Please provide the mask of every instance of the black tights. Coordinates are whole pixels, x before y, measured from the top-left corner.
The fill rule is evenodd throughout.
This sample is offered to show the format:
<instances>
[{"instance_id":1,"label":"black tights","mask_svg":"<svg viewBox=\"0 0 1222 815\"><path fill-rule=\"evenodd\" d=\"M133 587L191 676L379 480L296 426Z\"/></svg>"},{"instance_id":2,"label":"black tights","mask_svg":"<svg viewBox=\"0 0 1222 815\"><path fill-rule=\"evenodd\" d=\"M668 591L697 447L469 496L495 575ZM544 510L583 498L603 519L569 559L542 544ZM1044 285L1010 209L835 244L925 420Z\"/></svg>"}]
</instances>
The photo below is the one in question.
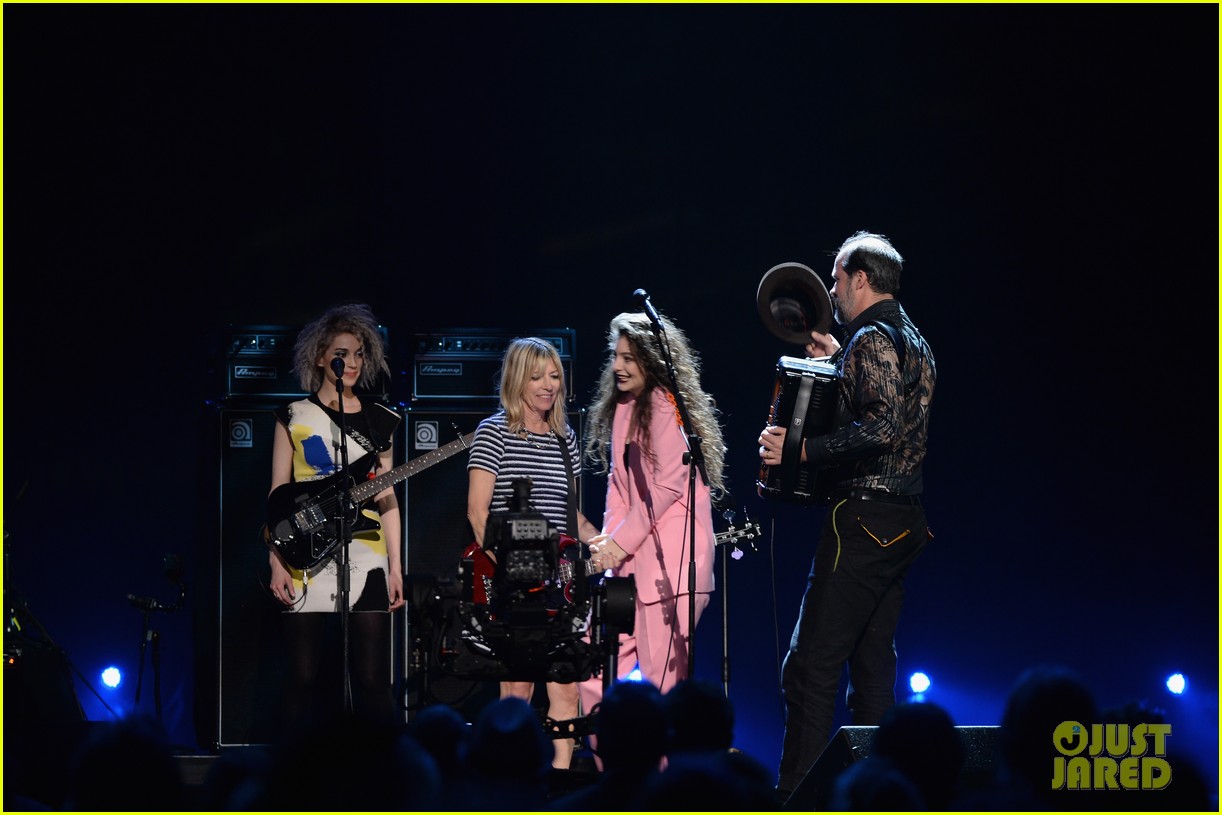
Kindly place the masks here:
<instances>
[{"instance_id":1,"label":"black tights","mask_svg":"<svg viewBox=\"0 0 1222 815\"><path fill-rule=\"evenodd\" d=\"M292 613L283 615L286 652L290 661L287 665L281 707L282 723L290 725L343 710L343 657L339 613ZM386 612L355 611L349 614L349 663L354 715L382 723L395 723L395 707L390 680L391 663L390 652L391 615Z\"/></svg>"}]
</instances>

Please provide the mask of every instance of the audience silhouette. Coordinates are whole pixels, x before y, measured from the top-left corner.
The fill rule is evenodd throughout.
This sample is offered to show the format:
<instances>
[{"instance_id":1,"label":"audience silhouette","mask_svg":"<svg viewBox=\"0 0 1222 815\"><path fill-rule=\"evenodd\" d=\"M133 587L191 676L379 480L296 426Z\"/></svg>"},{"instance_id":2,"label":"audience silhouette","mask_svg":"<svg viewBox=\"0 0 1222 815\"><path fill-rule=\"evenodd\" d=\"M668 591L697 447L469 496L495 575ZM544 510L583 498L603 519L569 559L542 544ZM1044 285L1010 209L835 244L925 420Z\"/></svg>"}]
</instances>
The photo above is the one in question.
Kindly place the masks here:
<instances>
[{"instance_id":1,"label":"audience silhouette","mask_svg":"<svg viewBox=\"0 0 1222 815\"><path fill-rule=\"evenodd\" d=\"M834 779L827 807L828 811L920 811L928 809L914 781L888 758L876 755L872 755L850 765Z\"/></svg>"},{"instance_id":2,"label":"audience silhouette","mask_svg":"<svg viewBox=\"0 0 1222 815\"><path fill-rule=\"evenodd\" d=\"M254 788L241 790L242 809L291 811L420 810L435 808L440 798L440 774L432 757L403 727L359 715L339 712L306 720L289 730L281 741L271 747L267 769L252 780L262 779Z\"/></svg>"},{"instance_id":3,"label":"audience silhouette","mask_svg":"<svg viewBox=\"0 0 1222 815\"><path fill-rule=\"evenodd\" d=\"M471 734L471 728L456 708L442 703L423 707L406 725L407 731L433 759L438 769L441 785L441 806L446 809L464 810L469 808L469 799L463 762L467 742Z\"/></svg>"},{"instance_id":4,"label":"audience silhouette","mask_svg":"<svg viewBox=\"0 0 1222 815\"><path fill-rule=\"evenodd\" d=\"M468 793L465 797L473 809L522 810L546 809L548 795L546 782L552 766L554 747L534 709L529 702L517 697L505 697L493 701L477 714L469 737L464 740L460 754L462 771L466 778Z\"/></svg>"},{"instance_id":5,"label":"audience silhouette","mask_svg":"<svg viewBox=\"0 0 1222 815\"><path fill-rule=\"evenodd\" d=\"M121 721L100 723L89 729L74 751L69 763L66 787L61 809L68 811L159 811L184 809L187 802L186 788L163 729L156 721L143 716L134 716Z\"/></svg>"},{"instance_id":6,"label":"audience silhouette","mask_svg":"<svg viewBox=\"0 0 1222 815\"><path fill-rule=\"evenodd\" d=\"M987 794L995 798L993 808L1036 810L1094 808L1085 799L1089 792L1076 793L1073 799L1063 792L1056 796L1051 788L1051 772L1055 751L1051 735L1060 723L1071 720L1086 723L1098 721L1098 709L1092 692L1081 676L1070 668L1058 665L1039 665L1024 671L1012 687L1006 702L999 729L995 784Z\"/></svg>"},{"instance_id":7,"label":"audience silhouette","mask_svg":"<svg viewBox=\"0 0 1222 815\"><path fill-rule=\"evenodd\" d=\"M1165 789L1118 793L1105 799L1113 810L1178 812L1219 811L1216 789L1211 792L1207 779L1195 760L1177 746L1174 736L1169 740L1166 759L1172 770L1172 779ZM1142 725L1167 723L1165 713L1142 702L1130 702L1103 710L1100 715L1100 722L1127 725L1131 728Z\"/></svg>"},{"instance_id":8,"label":"audience silhouette","mask_svg":"<svg viewBox=\"0 0 1222 815\"><path fill-rule=\"evenodd\" d=\"M670 739L670 727L660 691L652 683L619 679L610 685L591 715L597 753L602 762L602 771L591 785L557 798L552 809L572 811L606 810L621 811L629 808L645 780L658 772L667 753Z\"/></svg>"},{"instance_id":9,"label":"audience silhouette","mask_svg":"<svg viewBox=\"0 0 1222 815\"><path fill-rule=\"evenodd\" d=\"M251 808L249 804L259 797L271 768L271 759L268 749L261 745L253 745L242 748L225 750L219 753L207 771L200 789L195 798L199 811L245 811Z\"/></svg>"},{"instance_id":10,"label":"audience silhouette","mask_svg":"<svg viewBox=\"0 0 1222 815\"><path fill-rule=\"evenodd\" d=\"M619 680L610 685L590 719L602 771L557 779L551 765L554 748L536 710L525 699L509 698L489 702L469 725L458 709L440 703L417 711L409 722L389 725L352 715L324 715L297 723L277 744L223 751L196 789L190 789L158 723L138 716L111 723L93 723L63 756L63 784L44 799L17 789L6 796L6 810L119 811L426 811L514 810L519 811L775 811L775 774L753 757L734 748L734 707L715 684L688 678L663 695L650 683ZM1172 770L1171 784L1160 790L1054 789L1050 773L1057 751L1051 735L1062 722L1135 726L1165 723L1165 712L1135 701L1100 711L1089 686L1076 671L1060 665L1041 665L1025 670L1012 687L1000 716L991 776L967 773L967 747L947 710L932 702L901 702L886 712L872 737L869 754L831 779L826 809L836 811L1217 811L1217 793L1198 763L1170 740L1166 759Z\"/></svg>"},{"instance_id":11,"label":"audience silhouette","mask_svg":"<svg viewBox=\"0 0 1222 815\"><path fill-rule=\"evenodd\" d=\"M731 701L720 686L695 678L688 678L680 681L664 695L663 700L670 720L672 733L671 752L718 750L729 750L733 747L735 718L734 709Z\"/></svg>"},{"instance_id":12,"label":"audience silhouette","mask_svg":"<svg viewBox=\"0 0 1222 815\"><path fill-rule=\"evenodd\" d=\"M959 794L959 783L966 756L966 752L955 723L947 711L932 702L903 702L895 705L884 714L872 739L871 755L887 759L915 785L926 808L932 810L947 810Z\"/></svg>"},{"instance_id":13,"label":"audience silhouette","mask_svg":"<svg viewBox=\"0 0 1222 815\"><path fill-rule=\"evenodd\" d=\"M738 751L685 751L669 757L664 769L646 779L639 794L633 800L632 810L656 812L667 811L771 811L777 809L774 788L775 774L748 754Z\"/></svg>"}]
</instances>

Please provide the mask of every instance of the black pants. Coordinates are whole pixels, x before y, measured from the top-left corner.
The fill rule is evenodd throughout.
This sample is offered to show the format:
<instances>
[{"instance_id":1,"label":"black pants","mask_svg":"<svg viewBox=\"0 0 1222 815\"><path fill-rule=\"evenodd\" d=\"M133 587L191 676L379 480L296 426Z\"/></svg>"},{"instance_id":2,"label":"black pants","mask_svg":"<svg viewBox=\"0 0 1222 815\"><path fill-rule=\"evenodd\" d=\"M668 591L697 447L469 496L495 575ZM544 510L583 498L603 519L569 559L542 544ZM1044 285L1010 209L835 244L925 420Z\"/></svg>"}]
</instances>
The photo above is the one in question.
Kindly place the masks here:
<instances>
[{"instance_id":1,"label":"black pants","mask_svg":"<svg viewBox=\"0 0 1222 815\"><path fill-rule=\"evenodd\" d=\"M904 505L854 499L834 501L827 512L798 619L782 671L782 690L786 711L786 723L777 789L791 792L811 768L830 739L837 691L846 663L849 671L848 707L855 725L877 725L885 711L895 703L896 659L894 637L904 597L903 581L908 569L924 549L928 536L924 512L919 505Z\"/></svg>"}]
</instances>

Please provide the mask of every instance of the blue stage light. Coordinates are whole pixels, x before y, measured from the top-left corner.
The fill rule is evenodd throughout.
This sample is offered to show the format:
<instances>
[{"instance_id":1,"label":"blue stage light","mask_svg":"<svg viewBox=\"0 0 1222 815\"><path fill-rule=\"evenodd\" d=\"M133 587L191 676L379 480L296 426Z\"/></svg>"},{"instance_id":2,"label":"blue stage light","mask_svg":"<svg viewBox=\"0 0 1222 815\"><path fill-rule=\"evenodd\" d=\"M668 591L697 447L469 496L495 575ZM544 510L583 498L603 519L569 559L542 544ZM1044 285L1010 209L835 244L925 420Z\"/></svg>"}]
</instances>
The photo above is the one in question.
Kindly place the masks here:
<instances>
[{"instance_id":1,"label":"blue stage light","mask_svg":"<svg viewBox=\"0 0 1222 815\"><path fill-rule=\"evenodd\" d=\"M931 684L929 677L924 672L915 672L910 676L909 685L912 691L917 694L922 694L928 690Z\"/></svg>"},{"instance_id":2,"label":"blue stage light","mask_svg":"<svg viewBox=\"0 0 1222 815\"><path fill-rule=\"evenodd\" d=\"M1186 678L1180 673L1173 673L1166 681L1166 686L1173 694L1180 695L1186 691L1187 683Z\"/></svg>"},{"instance_id":3,"label":"blue stage light","mask_svg":"<svg viewBox=\"0 0 1222 815\"><path fill-rule=\"evenodd\" d=\"M112 666L104 669L101 673L101 681L104 686L109 689L114 689L119 687L122 682L122 672L116 667Z\"/></svg>"}]
</instances>

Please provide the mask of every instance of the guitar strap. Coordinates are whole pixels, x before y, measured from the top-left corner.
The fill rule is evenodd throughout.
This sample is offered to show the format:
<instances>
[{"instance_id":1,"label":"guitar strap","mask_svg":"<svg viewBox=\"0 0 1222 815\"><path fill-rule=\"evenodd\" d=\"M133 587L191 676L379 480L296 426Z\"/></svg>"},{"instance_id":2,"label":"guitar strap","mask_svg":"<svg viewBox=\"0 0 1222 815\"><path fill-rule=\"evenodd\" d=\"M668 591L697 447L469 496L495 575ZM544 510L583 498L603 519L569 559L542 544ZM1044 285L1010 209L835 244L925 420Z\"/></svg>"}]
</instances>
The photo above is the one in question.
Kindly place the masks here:
<instances>
[{"instance_id":1,"label":"guitar strap","mask_svg":"<svg viewBox=\"0 0 1222 815\"><path fill-rule=\"evenodd\" d=\"M350 424L344 428L348 437L354 441L368 453L374 453L378 452L378 448L373 442L357 431L352 428Z\"/></svg>"},{"instance_id":2,"label":"guitar strap","mask_svg":"<svg viewBox=\"0 0 1222 815\"><path fill-rule=\"evenodd\" d=\"M576 503L576 488L573 464L567 442L567 433L562 440L558 434L557 439L564 459L568 483L567 519L568 527L567 533L575 540L579 539Z\"/></svg>"},{"instance_id":3,"label":"guitar strap","mask_svg":"<svg viewBox=\"0 0 1222 815\"><path fill-rule=\"evenodd\" d=\"M355 442L368 453L375 453L387 448L379 445L380 440L372 440L359 431L352 427L351 417L361 415L371 434L377 435L369 416L370 405L363 405L362 411L354 414L347 414L349 420L342 426L332 417L332 423L345 432L346 436ZM315 393L309 399L320 407L324 407ZM332 411L327 407L326 412L329 417Z\"/></svg>"}]
</instances>

